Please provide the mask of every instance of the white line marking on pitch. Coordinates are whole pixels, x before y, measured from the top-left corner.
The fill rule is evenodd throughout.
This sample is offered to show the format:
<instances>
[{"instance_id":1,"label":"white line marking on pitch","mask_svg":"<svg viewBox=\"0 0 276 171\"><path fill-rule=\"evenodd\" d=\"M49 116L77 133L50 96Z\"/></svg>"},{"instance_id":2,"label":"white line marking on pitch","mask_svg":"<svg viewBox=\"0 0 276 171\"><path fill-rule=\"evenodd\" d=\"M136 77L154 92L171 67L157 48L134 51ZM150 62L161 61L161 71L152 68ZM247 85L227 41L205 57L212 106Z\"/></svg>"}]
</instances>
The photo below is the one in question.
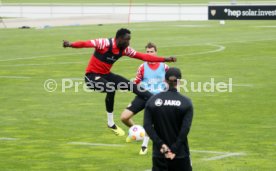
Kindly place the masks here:
<instances>
[{"instance_id":1,"label":"white line marking on pitch","mask_svg":"<svg viewBox=\"0 0 276 171\"><path fill-rule=\"evenodd\" d=\"M193 55L206 54L219 52L225 50L225 46L213 44L205 44L207 45L215 47L217 47L217 49L209 51L201 52L191 53L189 54L190 53L186 54L182 54L185 55Z\"/></svg>"},{"instance_id":2,"label":"white line marking on pitch","mask_svg":"<svg viewBox=\"0 0 276 171\"><path fill-rule=\"evenodd\" d=\"M88 52L87 52L84 52L80 53L71 53L57 54L41 56L29 57L24 58L20 58L8 59L0 60L0 62L10 61L19 60L35 59L38 58L45 58L50 57L63 56L67 55L68 56L76 55L87 54L93 54ZM224 41L219 42L215 42L215 44L220 43L226 44L229 43L243 43L248 42L263 41L267 41L276 40L274 39L256 39L258 40L254 39L256 40L252 40L236 41L228 41L222 42ZM181 44L176 44L169 46L167 45L163 46L159 46L159 48L176 47L190 46L203 45L199 43L189 44L183 44L181 41ZM212 51L211 53L213 53Z\"/></svg>"},{"instance_id":3,"label":"white line marking on pitch","mask_svg":"<svg viewBox=\"0 0 276 171\"><path fill-rule=\"evenodd\" d=\"M254 26L252 27L263 28L276 28L275 24L274 26L272 25L270 26Z\"/></svg>"},{"instance_id":4,"label":"white line marking on pitch","mask_svg":"<svg viewBox=\"0 0 276 171\"><path fill-rule=\"evenodd\" d=\"M18 66L41 66L56 65L60 65L75 64L81 64L85 62L56 62L58 63L54 63L40 64L35 63L33 64L19 64L5 65L0 65L1 66L13 66L11 67Z\"/></svg>"},{"instance_id":5,"label":"white line marking on pitch","mask_svg":"<svg viewBox=\"0 0 276 171\"><path fill-rule=\"evenodd\" d=\"M225 154L225 152L209 151L203 150L189 150L192 152L199 153L203 153L216 154Z\"/></svg>"},{"instance_id":6,"label":"white line marking on pitch","mask_svg":"<svg viewBox=\"0 0 276 171\"><path fill-rule=\"evenodd\" d=\"M17 79L27 79L32 77L20 76L0 76L0 78L4 78Z\"/></svg>"},{"instance_id":7,"label":"white line marking on pitch","mask_svg":"<svg viewBox=\"0 0 276 171\"><path fill-rule=\"evenodd\" d=\"M209 46L217 47L217 49L209 51L198 52L185 54L186 53L184 53L180 55L171 55L174 56L186 56L197 55L206 54L219 52L225 50L225 46L212 44L205 44ZM121 61L127 61L131 59L132 58L126 58L124 59L119 60Z\"/></svg>"},{"instance_id":8,"label":"white line marking on pitch","mask_svg":"<svg viewBox=\"0 0 276 171\"><path fill-rule=\"evenodd\" d=\"M18 139L16 138L12 138L4 137L0 137L0 141L13 141Z\"/></svg>"},{"instance_id":9,"label":"white line marking on pitch","mask_svg":"<svg viewBox=\"0 0 276 171\"><path fill-rule=\"evenodd\" d=\"M207 158L203 160L207 160L205 161L217 160L222 159L228 157L237 156L241 156L246 154L244 153L228 153L223 155Z\"/></svg>"},{"instance_id":10,"label":"white line marking on pitch","mask_svg":"<svg viewBox=\"0 0 276 171\"><path fill-rule=\"evenodd\" d=\"M229 157L238 156L246 155L246 154L242 152L236 153L238 152L221 152L213 151L197 150L190 150L191 152L198 153L205 153L214 154L218 154L217 156L206 158L202 160L210 161L213 160L217 160ZM96 143L80 142L68 142L68 144L78 145L95 146L112 147L123 147L126 145L116 144L112 144Z\"/></svg>"},{"instance_id":11,"label":"white line marking on pitch","mask_svg":"<svg viewBox=\"0 0 276 171\"><path fill-rule=\"evenodd\" d=\"M246 155L246 154L242 152L238 153L226 152L208 151L204 150L190 150L191 152L198 153L205 153L214 154L218 154L220 155L208 158L205 158L202 160L209 161L222 159L228 157L239 156ZM146 169L148 170L144 170L146 171L150 171L150 169Z\"/></svg>"},{"instance_id":12,"label":"white line marking on pitch","mask_svg":"<svg viewBox=\"0 0 276 171\"><path fill-rule=\"evenodd\" d=\"M21 60L35 59L40 58L46 58L50 57L67 56L78 55L87 54L91 54L87 52L83 52L81 53L70 53L58 54L50 55L38 56L32 57L20 58L8 59L4 60L0 60L0 62L10 61ZM209 44L205 44L211 46L218 47L218 49L210 51L201 52L186 54L182 54L185 55L193 55L204 54L213 53L217 52L222 51L226 48L225 47L221 45L219 45L208 43ZM127 58L126 59L122 59L119 61L131 60ZM185 45L188 46L195 46L192 44L190 45ZM170 47L168 46L163 46L166 47ZM199 43L198 45L200 45ZM20 67L20 64L19 65Z\"/></svg>"},{"instance_id":13,"label":"white line marking on pitch","mask_svg":"<svg viewBox=\"0 0 276 171\"><path fill-rule=\"evenodd\" d=\"M246 154L242 152L236 153L238 152L221 152L213 151L197 150L191 150L191 152L198 153L206 153L213 154L217 154L219 155L212 157L202 159L207 161L216 160L222 159L227 157L238 156L246 155Z\"/></svg>"},{"instance_id":14,"label":"white line marking on pitch","mask_svg":"<svg viewBox=\"0 0 276 171\"><path fill-rule=\"evenodd\" d=\"M176 27L183 27L192 28L196 28L209 27L214 27L211 25L173 25Z\"/></svg>"},{"instance_id":15,"label":"white line marking on pitch","mask_svg":"<svg viewBox=\"0 0 276 171\"><path fill-rule=\"evenodd\" d=\"M38 56L32 57L20 58L8 59L4 60L0 60L0 62L8 61L21 60L35 59L40 58L56 57L61 56L67 56L78 55L87 54L91 54L87 52L82 52L80 53L70 53L56 54L50 55Z\"/></svg>"},{"instance_id":16,"label":"white line marking on pitch","mask_svg":"<svg viewBox=\"0 0 276 171\"><path fill-rule=\"evenodd\" d=\"M92 146L96 146L111 147L123 147L126 145L116 144L109 144L99 143L95 143L81 142L70 142L67 144L80 145Z\"/></svg>"}]
</instances>

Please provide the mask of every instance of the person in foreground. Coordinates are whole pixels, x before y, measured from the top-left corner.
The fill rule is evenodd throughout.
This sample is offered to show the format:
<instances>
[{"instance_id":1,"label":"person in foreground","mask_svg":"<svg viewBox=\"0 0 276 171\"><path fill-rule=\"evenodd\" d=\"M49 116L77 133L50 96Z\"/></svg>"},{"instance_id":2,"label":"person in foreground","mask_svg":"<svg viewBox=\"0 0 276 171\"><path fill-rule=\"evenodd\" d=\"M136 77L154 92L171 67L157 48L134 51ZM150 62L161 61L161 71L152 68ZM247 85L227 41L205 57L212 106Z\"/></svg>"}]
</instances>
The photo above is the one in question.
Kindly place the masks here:
<instances>
[{"instance_id":1,"label":"person in foreground","mask_svg":"<svg viewBox=\"0 0 276 171\"><path fill-rule=\"evenodd\" d=\"M177 68L170 68L165 75L165 79L168 85L168 91L160 93L152 97L147 101L144 114L144 127L147 133L153 142L152 165L152 171L192 171L188 141L187 137L192 123L193 115L193 106L191 100L177 92L178 79L181 79L181 71Z\"/></svg>"},{"instance_id":2,"label":"person in foreground","mask_svg":"<svg viewBox=\"0 0 276 171\"><path fill-rule=\"evenodd\" d=\"M147 91L142 91L134 84L125 78L119 75L114 74L110 71L114 63L123 56L127 56L145 61L158 62L175 62L177 58L173 57L164 58L160 57L152 56L148 54L137 52L129 46L131 37L131 33L128 29L122 28L116 32L115 38L101 38L93 40L83 41L70 42L66 40L63 41L63 47L65 48L69 47L74 48L94 48L95 50L91 57L88 65L86 69L85 80L87 87L93 90L106 93L105 103L107 114L108 121L107 125L116 135L121 136L125 135L125 131L115 124L113 117L114 99L116 90L121 89L131 91L140 97L144 99L148 99L153 95ZM124 84L124 86L121 85Z\"/></svg>"},{"instance_id":3,"label":"person in foreground","mask_svg":"<svg viewBox=\"0 0 276 171\"><path fill-rule=\"evenodd\" d=\"M169 66L162 62L145 62L139 66L135 80L133 82L138 85L143 87L151 93L153 94L157 94L163 91L164 91L165 85L165 73L169 68ZM134 123L132 119L132 117L144 109L147 101L143 99L138 96L136 96L126 109L122 112L121 116L121 120L126 126L130 127L134 125ZM146 53L155 56L157 55L157 48L155 44L150 42L145 46L146 52ZM149 137L146 135L143 140L143 142L141 148L139 152L140 155L146 155L148 150ZM126 141L127 142L132 142L131 138L127 136Z\"/></svg>"}]
</instances>

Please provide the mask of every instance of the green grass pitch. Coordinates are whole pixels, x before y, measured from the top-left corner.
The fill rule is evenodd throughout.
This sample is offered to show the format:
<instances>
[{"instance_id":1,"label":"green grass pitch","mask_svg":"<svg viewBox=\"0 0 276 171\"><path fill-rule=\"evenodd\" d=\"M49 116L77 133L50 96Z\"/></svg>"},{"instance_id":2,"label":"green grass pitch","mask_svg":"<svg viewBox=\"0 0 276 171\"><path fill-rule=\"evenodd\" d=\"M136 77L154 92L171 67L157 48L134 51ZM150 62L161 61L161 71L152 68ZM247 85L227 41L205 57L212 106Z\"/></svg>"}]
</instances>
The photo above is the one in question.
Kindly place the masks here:
<instances>
[{"instance_id":1,"label":"green grass pitch","mask_svg":"<svg viewBox=\"0 0 276 171\"><path fill-rule=\"evenodd\" d=\"M159 47L158 54L163 56L176 55L179 61L169 65L181 68L184 78L191 82L204 82L214 78L216 83L222 81L227 82L229 78L233 78L233 93L206 93L188 92L181 92L191 98L194 104L195 114L189 138L194 171L275 171L276 147L276 106L275 94L276 80L275 76L276 54L276 21L226 21L226 25L220 25L218 21L206 21L204 22L176 22L142 23L126 25L81 26L71 27L56 27L45 29L0 29L0 86L1 90L0 103L0 171L7 171L144 171L151 168L151 142L148 156L139 156L140 142L125 144L125 137L115 137L107 127L104 101L105 95L93 92L85 92L81 85L77 94L72 87L61 93L62 78L80 78L74 82L83 82L84 71L93 49L65 49L61 47L62 40L87 40L102 37L113 37L118 28L126 27L132 30L131 46L138 51L144 51L145 44L149 41L155 42ZM137 60L124 57L113 66L112 72L122 75L130 79L134 77L137 68L142 62ZM119 120L120 113L135 96L131 93L117 92L115 106L115 121L127 132L127 128ZM43 84L48 79L55 79L58 84L57 90L51 93L44 90ZM70 144L70 142L80 142L96 144L116 144L120 146L103 146ZM142 112L134 118L137 124L142 124ZM234 152L239 155L231 156Z\"/></svg>"}]
</instances>

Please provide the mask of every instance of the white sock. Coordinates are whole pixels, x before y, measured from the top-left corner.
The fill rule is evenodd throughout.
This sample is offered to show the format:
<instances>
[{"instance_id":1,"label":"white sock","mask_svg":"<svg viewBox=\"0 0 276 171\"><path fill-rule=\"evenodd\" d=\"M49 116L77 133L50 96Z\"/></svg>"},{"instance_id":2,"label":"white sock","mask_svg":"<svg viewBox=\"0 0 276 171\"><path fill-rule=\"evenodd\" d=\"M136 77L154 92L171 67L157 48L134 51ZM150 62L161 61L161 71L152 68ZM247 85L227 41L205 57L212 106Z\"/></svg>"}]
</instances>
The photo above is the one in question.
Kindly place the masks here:
<instances>
[{"instance_id":1,"label":"white sock","mask_svg":"<svg viewBox=\"0 0 276 171\"><path fill-rule=\"evenodd\" d=\"M147 136L145 136L142 144L142 147L147 147L149 142L149 137Z\"/></svg>"},{"instance_id":2,"label":"white sock","mask_svg":"<svg viewBox=\"0 0 276 171\"><path fill-rule=\"evenodd\" d=\"M113 118L113 113L111 113L107 112L107 114L108 126L111 127L115 124Z\"/></svg>"}]
</instances>

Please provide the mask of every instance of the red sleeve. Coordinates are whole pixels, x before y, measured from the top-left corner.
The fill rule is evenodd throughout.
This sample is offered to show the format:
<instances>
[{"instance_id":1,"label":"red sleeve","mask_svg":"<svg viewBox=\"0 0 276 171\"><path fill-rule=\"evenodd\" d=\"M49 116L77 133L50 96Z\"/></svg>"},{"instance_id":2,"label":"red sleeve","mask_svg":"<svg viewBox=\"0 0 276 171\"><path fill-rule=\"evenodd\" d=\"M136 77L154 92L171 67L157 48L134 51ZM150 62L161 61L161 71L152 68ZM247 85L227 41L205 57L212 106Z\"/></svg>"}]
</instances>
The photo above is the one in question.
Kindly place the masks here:
<instances>
[{"instance_id":1,"label":"red sleeve","mask_svg":"<svg viewBox=\"0 0 276 171\"><path fill-rule=\"evenodd\" d=\"M76 48L91 48L95 47L95 43L94 45L91 40L87 40L89 41L79 41L71 43L71 47Z\"/></svg>"},{"instance_id":2,"label":"red sleeve","mask_svg":"<svg viewBox=\"0 0 276 171\"><path fill-rule=\"evenodd\" d=\"M137 72L136 77L134 81L135 84L139 84L143 79L144 75L144 64L140 65L140 66Z\"/></svg>"},{"instance_id":3,"label":"red sleeve","mask_svg":"<svg viewBox=\"0 0 276 171\"><path fill-rule=\"evenodd\" d=\"M151 55L142 53L138 52L137 51L133 57L134 58L149 62L163 62L166 60L162 57L153 56Z\"/></svg>"}]
</instances>

